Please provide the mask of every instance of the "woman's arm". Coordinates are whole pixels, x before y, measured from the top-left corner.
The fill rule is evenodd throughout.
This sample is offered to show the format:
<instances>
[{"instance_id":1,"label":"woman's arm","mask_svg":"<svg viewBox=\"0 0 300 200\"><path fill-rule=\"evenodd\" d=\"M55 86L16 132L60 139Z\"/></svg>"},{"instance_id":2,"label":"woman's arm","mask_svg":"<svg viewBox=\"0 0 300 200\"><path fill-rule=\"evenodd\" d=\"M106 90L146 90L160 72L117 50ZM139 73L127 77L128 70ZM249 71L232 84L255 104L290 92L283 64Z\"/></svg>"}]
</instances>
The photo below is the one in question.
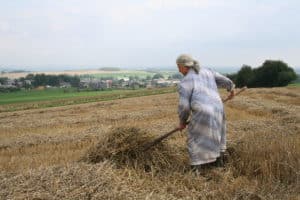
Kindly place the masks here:
<instances>
[{"instance_id":1,"label":"woman's arm","mask_svg":"<svg viewBox=\"0 0 300 200\"><path fill-rule=\"evenodd\" d=\"M223 75L217 72L213 72L214 74L215 80L218 87L221 87L226 88L228 92L232 92L231 93L234 97L234 91L235 85L230 79Z\"/></svg>"},{"instance_id":2,"label":"woman's arm","mask_svg":"<svg viewBox=\"0 0 300 200\"><path fill-rule=\"evenodd\" d=\"M190 107L190 103L193 89L193 80L186 77L186 79L183 79L179 85L178 89L179 97L178 113L179 119L179 129L181 130L185 128L186 127L186 123L189 117L191 109Z\"/></svg>"}]
</instances>

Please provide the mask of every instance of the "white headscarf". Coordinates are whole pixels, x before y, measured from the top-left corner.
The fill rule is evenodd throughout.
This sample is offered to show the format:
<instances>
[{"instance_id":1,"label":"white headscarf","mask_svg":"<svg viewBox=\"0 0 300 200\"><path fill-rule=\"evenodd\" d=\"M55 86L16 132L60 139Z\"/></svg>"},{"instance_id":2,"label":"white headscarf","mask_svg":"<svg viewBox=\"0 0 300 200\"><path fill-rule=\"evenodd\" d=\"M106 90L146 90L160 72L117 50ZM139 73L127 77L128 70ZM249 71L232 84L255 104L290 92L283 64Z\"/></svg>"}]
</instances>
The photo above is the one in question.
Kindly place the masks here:
<instances>
[{"instance_id":1,"label":"white headscarf","mask_svg":"<svg viewBox=\"0 0 300 200\"><path fill-rule=\"evenodd\" d=\"M194 69L196 73L199 73L200 67L199 63L198 61L193 59L192 56L191 56L187 54L181 54L181 55L177 57L176 62L177 64L181 64L185 66L186 67L188 67Z\"/></svg>"}]
</instances>

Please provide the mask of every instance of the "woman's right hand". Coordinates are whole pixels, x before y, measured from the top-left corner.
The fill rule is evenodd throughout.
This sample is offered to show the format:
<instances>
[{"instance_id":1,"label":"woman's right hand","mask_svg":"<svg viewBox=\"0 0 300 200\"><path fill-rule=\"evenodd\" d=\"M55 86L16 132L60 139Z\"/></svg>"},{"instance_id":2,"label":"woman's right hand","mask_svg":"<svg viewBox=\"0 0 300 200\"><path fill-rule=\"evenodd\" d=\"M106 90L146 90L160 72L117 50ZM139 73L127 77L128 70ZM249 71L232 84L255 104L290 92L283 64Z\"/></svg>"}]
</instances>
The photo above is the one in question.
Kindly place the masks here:
<instances>
[{"instance_id":1,"label":"woman's right hand","mask_svg":"<svg viewBox=\"0 0 300 200\"><path fill-rule=\"evenodd\" d=\"M178 128L180 131L186 128L186 124L184 123L185 124L180 123Z\"/></svg>"},{"instance_id":2,"label":"woman's right hand","mask_svg":"<svg viewBox=\"0 0 300 200\"><path fill-rule=\"evenodd\" d=\"M235 90L233 90L235 89L231 90L229 96L228 95L228 100L233 99L233 98L235 95Z\"/></svg>"}]
</instances>

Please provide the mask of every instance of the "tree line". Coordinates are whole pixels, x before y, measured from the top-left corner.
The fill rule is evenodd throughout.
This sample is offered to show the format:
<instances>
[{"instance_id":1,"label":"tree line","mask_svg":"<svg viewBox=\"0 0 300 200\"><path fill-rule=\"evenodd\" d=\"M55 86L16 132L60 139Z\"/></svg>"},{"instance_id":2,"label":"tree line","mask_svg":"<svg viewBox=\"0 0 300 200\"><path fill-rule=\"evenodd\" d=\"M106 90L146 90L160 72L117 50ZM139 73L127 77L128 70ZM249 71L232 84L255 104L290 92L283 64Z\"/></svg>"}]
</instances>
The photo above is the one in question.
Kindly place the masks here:
<instances>
[{"instance_id":1,"label":"tree line","mask_svg":"<svg viewBox=\"0 0 300 200\"><path fill-rule=\"evenodd\" d=\"M41 86L45 86L47 85L55 87L55 86L59 86L63 83L68 83L73 87L78 87L80 82L80 78L77 76L64 75L64 74L59 75L55 75L37 74L28 74L25 78L21 78L21 79L28 80L32 81L32 85L35 87Z\"/></svg>"},{"instance_id":2,"label":"tree line","mask_svg":"<svg viewBox=\"0 0 300 200\"><path fill-rule=\"evenodd\" d=\"M278 87L287 86L291 82L297 79L297 75L293 69L293 68L289 67L286 63L282 61L272 60L266 60L262 65L257 68L252 68L248 65L243 65L240 70L236 73L231 74L227 74L227 77L231 79L235 83L237 87L241 87L245 86L250 87Z\"/></svg>"}]
</instances>

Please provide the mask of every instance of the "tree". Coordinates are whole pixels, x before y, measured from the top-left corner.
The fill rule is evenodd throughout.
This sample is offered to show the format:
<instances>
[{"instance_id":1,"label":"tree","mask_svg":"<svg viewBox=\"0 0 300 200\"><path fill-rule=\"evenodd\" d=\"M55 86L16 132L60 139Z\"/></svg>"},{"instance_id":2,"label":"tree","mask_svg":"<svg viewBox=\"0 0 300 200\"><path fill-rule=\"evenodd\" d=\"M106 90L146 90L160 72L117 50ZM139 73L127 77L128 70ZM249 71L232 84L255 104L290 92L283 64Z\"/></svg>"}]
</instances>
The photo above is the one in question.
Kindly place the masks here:
<instances>
[{"instance_id":1,"label":"tree","mask_svg":"<svg viewBox=\"0 0 300 200\"><path fill-rule=\"evenodd\" d=\"M259 67L252 70L250 66L244 65L242 67L238 72L238 73L227 75L227 77L234 81L237 86L240 87L245 86L245 85L249 87L276 87L285 86L297 78L297 76L293 69L287 65L287 64L282 61L266 60L263 64L263 65Z\"/></svg>"},{"instance_id":2,"label":"tree","mask_svg":"<svg viewBox=\"0 0 300 200\"><path fill-rule=\"evenodd\" d=\"M236 83L237 75L237 73L234 73L230 74L226 74L226 78L227 77L235 83Z\"/></svg>"},{"instance_id":3,"label":"tree","mask_svg":"<svg viewBox=\"0 0 300 200\"><path fill-rule=\"evenodd\" d=\"M79 87L80 80L79 76L75 76L63 75L63 74L56 76L58 75L50 75L40 74L32 75L34 74L30 74L25 77L25 80L28 80L33 81L33 85L36 87L40 86L44 86L48 85L53 86L58 86L62 83L64 82L66 83L70 83L72 87Z\"/></svg>"},{"instance_id":4,"label":"tree","mask_svg":"<svg viewBox=\"0 0 300 200\"><path fill-rule=\"evenodd\" d=\"M54 75L48 75L47 78L48 76L47 81L47 85L54 86L58 86L60 81L59 82L59 77Z\"/></svg>"},{"instance_id":5,"label":"tree","mask_svg":"<svg viewBox=\"0 0 300 200\"><path fill-rule=\"evenodd\" d=\"M71 86L74 87L79 87L80 80L79 76L76 76L72 77L72 78L70 82Z\"/></svg>"},{"instance_id":6,"label":"tree","mask_svg":"<svg viewBox=\"0 0 300 200\"><path fill-rule=\"evenodd\" d=\"M266 60L261 67L258 68L254 70L254 73L255 77L252 84L257 87L276 87L285 86L289 83L297 78L297 76L293 69L288 66L287 64L282 61Z\"/></svg>"},{"instance_id":7,"label":"tree","mask_svg":"<svg viewBox=\"0 0 300 200\"><path fill-rule=\"evenodd\" d=\"M5 84L7 83L8 79L7 77L0 77L0 84L4 85Z\"/></svg>"},{"instance_id":8,"label":"tree","mask_svg":"<svg viewBox=\"0 0 300 200\"><path fill-rule=\"evenodd\" d=\"M146 80L151 80L151 76L149 75L147 75L146 78Z\"/></svg>"},{"instance_id":9,"label":"tree","mask_svg":"<svg viewBox=\"0 0 300 200\"><path fill-rule=\"evenodd\" d=\"M36 75L29 73L31 74L29 74L24 78L27 80L33 81L34 80L34 76Z\"/></svg>"},{"instance_id":10,"label":"tree","mask_svg":"<svg viewBox=\"0 0 300 200\"><path fill-rule=\"evenodd\" d=\"M183 77L184 76L180 73L177 73L173 74L169 77L172 79L182 79Z\"/></svg>"},{"instance_id":11,"label":"tree","mask_svg":"<svg viewBox=\"0 0 300 200\"><path fill-rule=\"evenodd\" d=\"M35 87L40 86L45 86L47 83L47 78L45 74L36 74L33 79L33 84Z\"/></svg>"},{"instance_id":12,"label":"tree","mask_svg":"<svg viewBox=\"0 0 300 200\"><path fill-rule=\"evenodd\" d=\"M252 83L254 76L254 74L250 66L247 65L243 65L241 69L238 71L237 76L235 82L235 83L237 87L250 86Z\"/></svg>"},{"instance_id":13,"label":"tree","mask_svg":"<svg viewBox=\"0 0 300 200\"><path fill-rule=\"evenodd\" d=\"M132 75L130 75L129 78L130 81L133 81L134 80L134 76Z\"/></svg>"},{"instance_id":14,"label":"tree","mask_svg":"<svg viewBox=\"0 0 300 200\"><path fill-rule=\"evenodd\" d=\"M153 79L157 79L164 78L164 77L161 73L158 73L154 74L155 75L151 78Z\"/></svg>"}]
</instances>

